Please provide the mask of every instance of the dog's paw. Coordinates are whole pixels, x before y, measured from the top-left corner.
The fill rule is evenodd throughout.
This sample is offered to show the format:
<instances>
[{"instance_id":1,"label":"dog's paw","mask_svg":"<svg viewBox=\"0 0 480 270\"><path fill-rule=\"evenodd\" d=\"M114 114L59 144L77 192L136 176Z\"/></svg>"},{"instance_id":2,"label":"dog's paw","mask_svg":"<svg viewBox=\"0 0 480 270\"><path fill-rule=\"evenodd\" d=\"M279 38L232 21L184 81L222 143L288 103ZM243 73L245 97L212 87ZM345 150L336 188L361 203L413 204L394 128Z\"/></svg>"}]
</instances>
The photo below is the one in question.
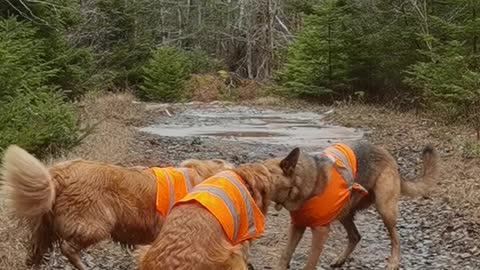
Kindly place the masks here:
<instances>
[{"instance_id":1,"label":"dog's paw","mask_svg":"<svg viewBox=\"0 0 480 270\"><path fill-rule=\"evenodd\" d=\"M345 262L346 261L335 261L331 263L330 266L332 268L339 268L343 266Z\"/></svg>"},{"instance_id":2,"label":"dog's paw","mask_svg":"<svg viewBox=\"0 0 480 270\"><path fill-rule=\"evenodd\" d=\"M333 268L340 268L344 266L346 262L352 262L354 258L348 257L345 258L341 256L338 256L334 261L330 263L330 267Z\"/></svg>"},{"instance_id":3,"label":"dog's paw","mask_svg":"<svg viewBox=\"0 0 480 270\"><path fill-rule=\"evenodd\" d=\"M386 270L399 270L399 264L397 263L389 263L386 268Z\"/></svg>"},{"instance_id":4,"label":"dog's paw","mask_svg":"<svg viewBox=\"0 0 480 270\"><path fill-rule=\"evenodd\" d=\"M290 264L286 264L288 265L286 267L282 266L278 266L275 268L267 268L270 269L281 270L285 270L290 269Z\"/></svg>"},{"instance_id":5,"label":"dog's paw","mask_svg":"<svg viewBox=\"0 0 480 270\"><path fill-rule=\"evenodd\" d=\"M392 257L388 259L388 264L386 268L388 270L399 270L399 260L397 258L393 257L392 259Z\"/></svg>"}]
</instances>

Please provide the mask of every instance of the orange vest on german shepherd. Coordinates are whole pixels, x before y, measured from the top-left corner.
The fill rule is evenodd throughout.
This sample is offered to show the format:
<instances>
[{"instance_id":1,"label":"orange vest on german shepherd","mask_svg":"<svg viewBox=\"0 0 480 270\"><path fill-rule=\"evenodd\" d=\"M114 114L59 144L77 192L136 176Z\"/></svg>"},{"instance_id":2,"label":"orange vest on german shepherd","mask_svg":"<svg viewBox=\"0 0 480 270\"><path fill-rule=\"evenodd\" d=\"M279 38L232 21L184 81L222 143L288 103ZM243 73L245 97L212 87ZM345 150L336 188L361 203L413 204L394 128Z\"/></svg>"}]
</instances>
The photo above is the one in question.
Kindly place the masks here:
<instances>
[{"instance_id":1,"label":"orange vest on german shepherd","mask_svg":"<svg viewBox=\"0 0 480 270\"><path fill-rule=\"evenodd\" d=\"M334 160L334 165L332 168L329 182L322 193L308 200L299 210L290 212L291 218L291 222L295 225L309 227L324 226L330 224L337 216L345 204L349 199L352 191L358 191L365 195L369 193L362 186L354 182L357 171L357 166L355 154L351 148L345 144L338 143L324 150L324 154Z\"/></svg>"}]
</instances>

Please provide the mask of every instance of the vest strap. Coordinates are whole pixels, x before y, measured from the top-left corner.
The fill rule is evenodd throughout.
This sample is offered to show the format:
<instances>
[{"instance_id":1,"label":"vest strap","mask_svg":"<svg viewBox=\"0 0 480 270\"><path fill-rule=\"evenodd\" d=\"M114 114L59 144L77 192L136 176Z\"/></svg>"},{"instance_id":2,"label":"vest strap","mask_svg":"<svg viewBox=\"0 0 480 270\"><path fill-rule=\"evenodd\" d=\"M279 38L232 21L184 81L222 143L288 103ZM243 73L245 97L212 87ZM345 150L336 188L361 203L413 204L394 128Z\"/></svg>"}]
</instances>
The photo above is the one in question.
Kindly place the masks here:
<instances>
[{"instance_id":1,"label":"vest strap","mask_svg":"<svg viewBox=\"0 0 480 270\"><path fill-rule=\"evenodd\" d=\"M192 183L190 174L188 169L186 168L179 168L179 169L182 173L184 176L185 181L186 183L187 193L189 193L192 189L192 187L193 183Z\"/></svg>"},{"instance_id":2,"label":"vest strap","mask_svg":"<svg viewBox=\"0 0 480 270\"><path fill-rule=\"evenodd\" d=\"M346 182L349 187L353 185L354 181L354 177L353 170L349 162L347 157L344 154L344 153L338 150L334 147L333 146L328 148L323 152L327 155L331 154L335 156L335 158L340 160L343 164L345 167L338 166L338 165L335 161L335 167L342 176Z\"/></svg>"},{"instance_id":3,"label":"vest strap","mask_svg":"<svg viewBox=\"0 0 480 270\"><path fill-rule=\"evenodd\" d=\"M173 206L175 201L174 194L174 186L170 175L166 170L162 169L161 170L162 172L165 176L166 181L167 181L169 192L169 201L167 213L169 213Z\"/></svg>"}]
</instances>

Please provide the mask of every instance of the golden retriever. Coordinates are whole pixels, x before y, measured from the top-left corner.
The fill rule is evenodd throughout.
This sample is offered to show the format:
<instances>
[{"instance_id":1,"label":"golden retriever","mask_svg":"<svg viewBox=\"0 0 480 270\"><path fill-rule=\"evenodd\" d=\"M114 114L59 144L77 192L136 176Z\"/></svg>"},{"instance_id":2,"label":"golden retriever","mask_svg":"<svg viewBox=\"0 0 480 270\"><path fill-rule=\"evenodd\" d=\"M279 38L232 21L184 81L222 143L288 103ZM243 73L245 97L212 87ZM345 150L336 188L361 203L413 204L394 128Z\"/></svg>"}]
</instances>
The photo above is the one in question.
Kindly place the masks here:
<instances>
[{"instance_id":1,"label":"golden retriever","mask_svg":"<svg viewBox=\"0 0 480 270\"><path fill-rule=\"evenodd\" d=\"M155 175L151 170L140 167L129 168L96 162L81 160L74 160L57 163L48 168L26 151L17 146L10 146L5 152L2 172L7 194L14 214L28 222L32 236L30 253L26 264L33 265L40 264L45 253L52 248L54 243L59 243L62 252L77 269L86 269L80 258L80 251L103 240L111 238L115 242L128 246L151 243L156 238L164 219L156 210L156 202L157 184ZM223 170L234 168L232 164L222 160L189 160L182 162L181 167L191 168L195 173L193 177L195 184Z\"/></svg>"},{"instance_id":2,"label":"golden retriever","mask_svg":"<svg viewBox=\"0 0 480 270\"><path fill-rule=\"evenodd\" d=\"M167 218L158 237L151 246L143 248L137 252L139 263L139 269L144 270L186 270L247 269L247 261L250 239L234 245L230 240L215 216L200 204L194 202L176 204ZM318 162L322 164L316 172L303 171L310 175L293 174L299 158L300 151L297 147L285 159L272 159L256 163L242 165L232 170L235 174L241 178L253 200L263 214L267 214L267 209L272 201L283 205L291 210L299 209L305 200L316 194L314 181L303 181L310 177L319 181L324 181L328 176L329 167L334 163L329 159L323 159Z\"/></svg>"}]
</instances>

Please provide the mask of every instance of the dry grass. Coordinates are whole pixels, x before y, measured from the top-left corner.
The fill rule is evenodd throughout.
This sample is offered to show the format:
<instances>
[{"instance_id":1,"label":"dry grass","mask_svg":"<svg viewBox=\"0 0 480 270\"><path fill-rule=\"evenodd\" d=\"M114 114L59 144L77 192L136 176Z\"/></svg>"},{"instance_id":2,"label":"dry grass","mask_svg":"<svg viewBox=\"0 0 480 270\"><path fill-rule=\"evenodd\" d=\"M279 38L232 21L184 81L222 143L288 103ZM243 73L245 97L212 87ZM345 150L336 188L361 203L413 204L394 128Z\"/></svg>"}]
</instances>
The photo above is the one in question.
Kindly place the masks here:
<instances>
[{"instance_id":1,"label":"dry grass","mask_svg":"<svg viewBox=\"0 0 480 270\"><path fill-rule=\"evenodd\" d=\"M122 93L120 94L88 95L78 106L81 117L81 124L85 126L95 126L93 132L83 140L81 144L72 150L56 160L61 159L81 158L92 160L98 160L113 163L120 163L125 162L128 157L128 149L134 139L135 131L131 125L142 124L144 110L142 106L133 102L134 96L128 93ZM0 269L26 269L25 262L27 248L26 243L28 236L24 227L19 225L9 216L4 197L0 193ZM51 158L47 163L55 161Z\"/></svg>"},{"instance_id":2,"label":"dry grass","mask_svg":"<svg viewBox=\"0 0 480 270\"><path fill-rule=\"evenodd\" d=\"M272 95L262 95L264 96L259 96L253 99L244 101L243 103L249 105L266 107L277 108L275 109L284 108L288 108L293 109L298 108L299 110L303 110L322 111L325 107L317 105L313 105L310 103L299 100L297 100L280 96Z\"/></svg>"},{"instance_id":3,"label":"dry grass","mask_svg":"<svg viewBox=\"0 0 480 270\"><path fill-rule=\"evenodd\" d=\"M222 94L226 91L227 88L224 81L219 76L208 74L203 75L193 75L187 83L186 89L190 98L195 101L208 102L214 101L220 99Z\"/></svg>"},{"instance_id":4,"label":"dry grass","mask_svg":"<svg viewBox=\"0 0 480 270\"><path fill-rule=\"evenodd\" d=\"M22 226L18 226L17 222L14 222L10 219L6 205L5 199L0 199L0 269L4 270L11 269L26 269L25 264L26 252L27 250L25 241L27 234L26 230Z\"/></svg>"},{"instance_id":5,"label":"dry grass","mask_svg":"<svg viewBox=\"0 0 480 270\"><path fill-rule=\"evenodd\" d=\"M188 96L192 101L209 102L220 100L251 101L265 94L266 85L254 80L242 79L226 74L221 75L217 74L203 74L201 75L192 75L186 86Z\"/></svg>"},{"instance_id":6,"label":"dry grass","mask_svg":"<svg viewBox=\"0 0 480 270\"><path fill-rule=\"evenodd\" d=\"M265 89L265 85L257 81L253 80L243 80L236 90L235 90L237 94L236 95L238 99L238 100L242 101L253 100L264 95Z\"/></svg>"},{"instance_id":7,"label":"dry grass","mask_svg":"<svg viewBox=\"0 0 480 270\"><path fill-rule=\"evenodd\" d=\"M128 151L129 147L133 141L135 132L133 126L137 126L143 122L143 107L137 103L134 103L135 98L132 94L126 93L119 94L95 95L87 96L79 105L82 123L86 126L95 126L93 132L82 141L81 145L75 148L66 155L66 159L76 158L80 157L85 159L96 160L112 163L119 163L124 162L128 155Z\"/></svg>"},{"instance_id":8,"label":"dry grass","mask_svg":"<svg viewBox=\"0 0 480 270\"><path fill-rule=\"evenodd\" d=\"M330 120L343 125L354 127L365 127L372 130L369 140L384 147L390 151L398 153L404 156L420 151L426 143L433 143L440 151L442 164L441 177L437 191L438 196L445 198L459 211L472 216L480 222L480 184L477 179L480 174L480 158L465 158L463 146L465 141L470 140L473 135L470 128L462 125L447 125L431 119L435 118L427 115L416 115L412 113L400 113L385 108L363 105L342 105L335 108L335 113L330 116Z\"/></svg>"}]
</instances>

